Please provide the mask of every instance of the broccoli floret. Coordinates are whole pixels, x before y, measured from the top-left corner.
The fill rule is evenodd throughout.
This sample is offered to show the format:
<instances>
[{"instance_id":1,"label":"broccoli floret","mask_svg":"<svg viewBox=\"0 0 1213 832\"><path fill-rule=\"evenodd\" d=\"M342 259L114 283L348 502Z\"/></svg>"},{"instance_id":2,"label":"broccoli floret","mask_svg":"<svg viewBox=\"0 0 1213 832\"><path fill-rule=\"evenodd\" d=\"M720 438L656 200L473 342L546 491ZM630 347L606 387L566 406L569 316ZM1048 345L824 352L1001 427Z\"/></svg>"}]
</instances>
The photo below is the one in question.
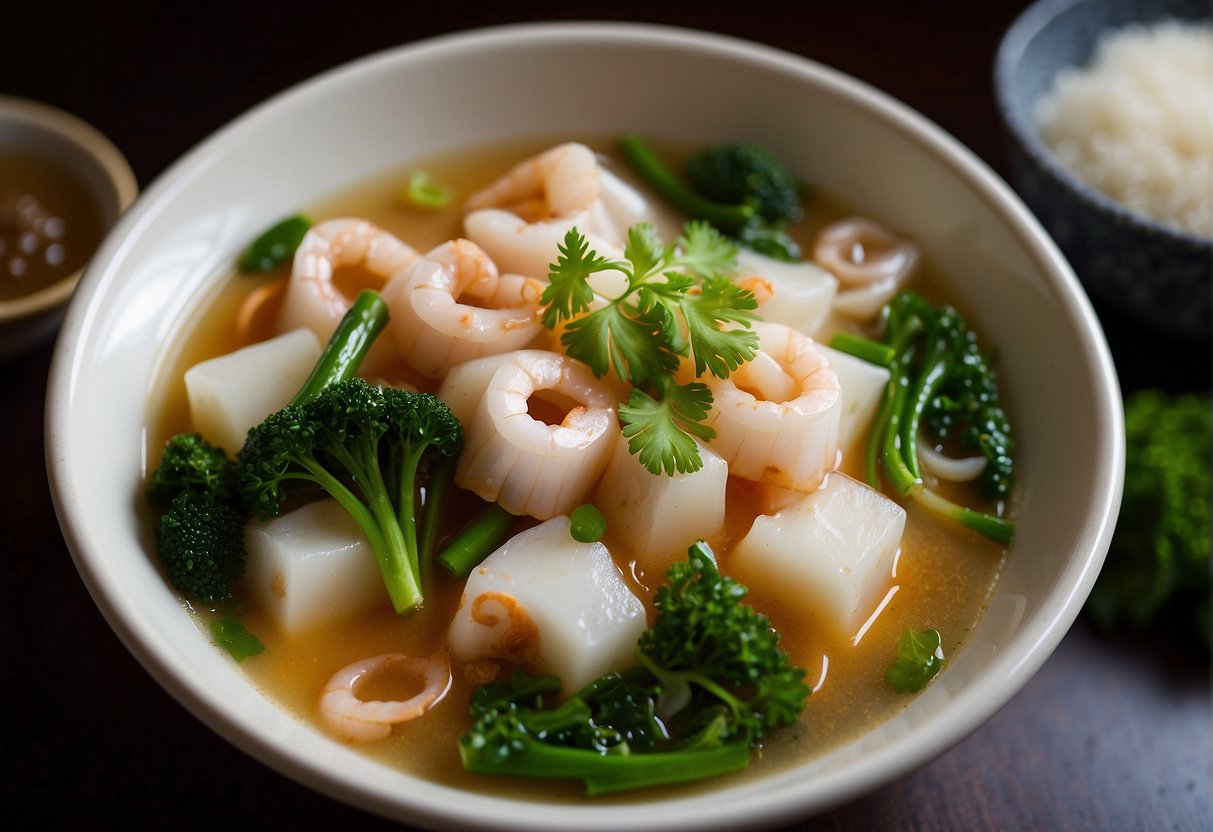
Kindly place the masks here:
<instances>
[{"instance_id":1,"label":"broccoli floret","mask_svg":"<svg viewBox=\"0 0 1213 832\"><path fill-rule=\"evenodd\" d=\"M243 576L246 560L243 513L229 504L210 496L199 496L189 493L180 493L173 501L157 527L156 536L161 562L172 585L181 592L209 603L228 599L232 594L232 583Z\"/></svg>"},{"instance_id":2,"label":"broccoli floret","mask_svg":"<svg viewBox=\"0 0 1213 832\"><path fill-rule=\"evenodd\" d=\"M749 589L719 572L708 545L700 542L690 548L688 562L673 564L654 601L658 613L652 626L640 636L639 659L659 683L665 701L689 696L697 706L690 709L693 723L701 720L693 714L726 706L729 714L718 739L736 738L753 745L770 730L792 723L803 708L809 690L803 685L804 670L792 666L767 618L742 602Z\"/></svg>"},{"instance_id":3,"label":"broccoli floret","mask_svg":"<svg viewBox=\"0 0 1213 832\"><path fill-rule=\"evenodd\" d=\"M159 557L170 582L178 591L208 603L224 600L232 596L232 583L243 575L246 557L243 529L244 513L239 504L235 465L222 450L212 445L196 432L174 435L165 445L160 462L149 478L145 494L150 504L163 511L156 530Z\"/></svg>"},{"instance_id":4,"label":"broccoli floret","mask_svg":"<svg viewBox=\"0 0 1213 832\"><path fill-rule=\"evenodd\" d=\"M244 541L244 526L248 513L242 501L237 465L221 450L196 433L182 433L167 440L158 465L149 478L144 494L151 505L163 511L156 533L160 559L173 586L181 592L207 602L221 601L232 597L232 583L242 577L247 556ZM387 320L386 306L374 292L363 292L340 323L307 382L298 393L294 402L308 400L330 383L352 375L375 336L383 329Z\"/></svg>"},{"instance_id":5,"label":"broccoli floret","mask_svg":"<svg viewBox=\"0 0 1213 832\"><path fill-rule=\"evenodd\" d=\"M751 752L770 731L795 722L809 693L802 669L792 667L766 617L741 603L748 590L719 573L709 547L701 541L690 548L688 561L674 564L655 599L656 619L637 644L638 665L625 674L608 673L557 705L549 707L544 700L560 691L560 680L553 676L531 677L519 669L510 682L497 682L476 689L471 701L472 730L460 740L461 760L468 771L545 778L581 779L591 795L710 777L747 767Z\"/></svg>"},{"instance_id":6,"label":"broccoli floret","mask_svg":"<svg viewBox=\"0 0 1213 832\"><path fill-rule=\"evenodd\" d=\"M415 502L418 470L429 452L442 457L454 457L462 443L462 427L446 405L432 394L372 386L356 377L329 384L310 400L280 409L251 430L238 458L240 490L247 505L264 519L278 515L292 490L304 482L317 485L339 502L360 525L376 557L395 610L402 615L419 607L423 597Z\"/></svg>"},{"instance_id":7,"label":"broccoli floret","mask_svg":"<svg viewBox=\"0 0 1213 832\"><path fill-rule=\"evenodd\" d=\"M702 219L748 248L780 260L797 261L802 258L801 247L783 230L786 224L802 217L801 184L785 165L768 150L749 143L729 143L710 147L696 154L687 165L685 178L678 177L638 134L628 133L620 140L623 155L636 173L662 197L693 219Z\"/></svg>"},{"instance_id":8,"label":"broccoli floret","mask_svg":"<svg viewBox=\"0 0 1213 832\"><path fill-rule=\"evenodd\" d=\"M701 195L717 202L752 205L759 216L771 223L792 222L802 218L799 181L789 168L767 148L753 143L731 142L706 147L689 158L684 170L689 185Z\"/></svg>"},{"instance_id":9,"label":"broccoli floret","mask_svg":"<svg viewBox=\"0 0 1213 832\"><path fill-rule=\"evenodd\" d=\"M1012 426L1000 404L999 389L991 358L981 352L977 339L957 310L947 305L936 308L918 294L907 289L895 296L885 309L885 333L882 345L849 334L833 339L832 346L887 367L891 376L873 423L865 450L865 479L874 489L881 486L881 470L896 491L935 513L974 530L999 543L1011 543L1015 527L1009 520L956 504L925 484L918 457L919 431L940 440L954 439L960 447L978 451L986 458L977 484L980 495L997 502L1009 496L1014 478Z\"/></svg>"},{"instance_id":10,"label":"broccoli floret","mask_svg":"<svg viewBox=\"0 0 1213 832\"><path fill-rule=\"evenodd\" d=\"M146 496L150 504L159 509L168 509L179 495L185 493L200 497L212 497L222 501L230 501L238 495L234 466L223 450L214 446L197 433L182 433L170 438L162 451L160 462L149 478L146 490Z\"/></svg>"},{"instance_id":11,"label":"broccoli floret","mask_svg":"<svg viewBox=\"0 0 1213 832\"><path fill-rule=\"evenodd\" d=\"M1192 393L1174 396L1157 390L1143 390L1125 399L1126 456L1124 490L1119 518L1106 561L1085 607L1098 626L1107 630L1119 625L1138 627L1161 625L1165 619L1179 622L1209 648L1210 561L1210 481L1211 421L1209 396Z\"/></svg>"}]
</instances>

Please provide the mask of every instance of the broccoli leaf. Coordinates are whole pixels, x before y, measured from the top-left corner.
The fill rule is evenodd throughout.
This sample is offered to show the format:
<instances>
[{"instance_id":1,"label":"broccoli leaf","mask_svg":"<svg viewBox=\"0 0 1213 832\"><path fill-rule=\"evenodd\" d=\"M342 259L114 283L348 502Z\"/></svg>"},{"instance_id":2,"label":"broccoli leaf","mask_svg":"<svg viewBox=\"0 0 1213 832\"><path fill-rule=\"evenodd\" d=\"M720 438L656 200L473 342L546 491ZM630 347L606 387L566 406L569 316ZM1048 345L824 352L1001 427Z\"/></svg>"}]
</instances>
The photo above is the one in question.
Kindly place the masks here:
<instances>
[{"instance_id":1,"label":"broccoli leaf","mask_svg":"<svg viewBox=\"0 0 1213 832\"><path fill-rule=\"evenodd\" d=\"M255 636L247 631L243 624L237 617L225 617L213 621L210 627L211 634L217 644L225 649L236 661L241 662L250 657L264 651L264 644Z\"/></svg>"},{"instance_id":2,"label":"broccoli leaf","mask_svg":"<svg viewBox=\"0 0 1213 832\"><path fill-rule=\"evenodd\" d=\"M939 631L928 629L916 634L911 628L907 628L899 639L897 655L886 672L884 681L899 693L915 693L921 691L927 684L942 668L944 658Z\"/></svg>"}]
</instances>

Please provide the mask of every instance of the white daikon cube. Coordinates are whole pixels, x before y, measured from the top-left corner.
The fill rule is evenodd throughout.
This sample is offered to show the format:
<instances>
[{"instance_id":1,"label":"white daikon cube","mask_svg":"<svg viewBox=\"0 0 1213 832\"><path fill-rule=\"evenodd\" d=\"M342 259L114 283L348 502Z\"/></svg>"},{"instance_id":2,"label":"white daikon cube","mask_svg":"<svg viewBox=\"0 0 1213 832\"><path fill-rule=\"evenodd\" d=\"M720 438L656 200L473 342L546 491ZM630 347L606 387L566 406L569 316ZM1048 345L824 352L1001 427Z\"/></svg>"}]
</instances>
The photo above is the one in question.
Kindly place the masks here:
<instances>
[{"instance_id":1,"label":"white daikon cube","mask_svg":"<svg viewBox=\"0 0 1213 832\"><path fill-rule=\"evenodd\" d=\"M746 536L735 546L727 562L727 572L743 583L811 617L817 625L849 637L855 635L881 602L891 583L892 568L905 524L905 510L883 494L837 471L830 473L823 486L776 514L759 516Z\"/></svg>"},{"instance_id":2,"label":"white daikon cube","mask_svg":"<svg viewBox=\"0 0 1213 832\"><path fill-rule=\"evenodd\" d=\"M856 443L861 443L866 439L873 419L890 378L890 370L819 343L818 348L826 357L839 380L841 392L841 409L839 431L839 447L845 458L856 451Z\"/></svg>"},{"instance_id":3,"label":"white daikon cube","mask_svg":"<svg viewBox=\"0 0 1213 832\"><path fill-rule=\"evenodd\" d=\"M258 603L269 610L281 629L287 632L300 632L340 617L351 615L376 603L390 603L376 559L361 529L349 514L334 499L321 499L264 523L253 521L245 528L248 559L244 584Z\"/></svg>"},{"instance_id":4,"label":"white daikon cube","mask_svg":"<svg viewBox=\"0 0 1213 832\"><path fill-rule=\"evenodd\" d=\"M448 632L448 643L454 655L464 660L503 659L561 677L564 691L572 693L605 672L631 666L637 642L647 624L645 607L626 585L607 548L601 543L581 543L571 538L569 517L560 515L514 536L488 557L469 575L460 605Z\"/></svg>"},{"instance_id":5,"label":"white daikon cube","mask_svg":"<svg viewBox=\"0 0 1213 832\"><path fill-rule=\"evenodd\" d=\"M724 523L728 474L728 464L717 454L700 443L699 448L703 466L698 472L670 476L651 474L629 450L627 440L619 440L594 495L594 504L603 512L611 537L623 543L634 556L638 566L645 575L659 583L673 562L685 559L688 547L698 539L711 536L720 530Z\"/></svg>"},{"instance_id":6,"label":"white daikon cube","mask_svg":"<svg viewBox=\"0 0 1213 832\"><path fill-rule=\"evenodd\" d=\"M770 298L760 297L757 313L765 321L785 324L811 336L815 335L830 312L838 289L838 280L826 270L808 260L792 263L776 260L743 247L738 250L738 276L743 285L745 278L756 276L766 282L771 291ZM766 294L756 290L756 295Z\"/></svg>"},{"instance_id":7,"label":"white daikon cube","mask_svg":"<svg viewBox=\"0 0 1213 832\"><path fill-rule=\"evenodd\" d=\"M248 431L267 416L290 402L308 378L322 351L321 343L309 329L299 329L199 363L187 370L184 377L194 429L233 456L242 448Z\"/></svg>"}]
</instances>

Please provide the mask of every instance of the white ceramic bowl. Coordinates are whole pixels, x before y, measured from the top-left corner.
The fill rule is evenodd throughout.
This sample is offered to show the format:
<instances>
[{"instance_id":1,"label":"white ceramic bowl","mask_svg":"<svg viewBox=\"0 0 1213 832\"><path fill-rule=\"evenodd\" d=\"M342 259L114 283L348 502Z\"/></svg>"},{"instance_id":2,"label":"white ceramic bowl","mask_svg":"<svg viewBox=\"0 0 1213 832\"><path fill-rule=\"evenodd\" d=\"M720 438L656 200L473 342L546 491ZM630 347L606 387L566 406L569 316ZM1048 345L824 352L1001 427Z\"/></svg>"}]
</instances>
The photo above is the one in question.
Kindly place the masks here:
<instances>
[{"instance_id":1,"label":"white ceramic bowl","mask_svg":"<svg viewBox=\"0 0 1213 832\"><path fill-rule=\"evenodd\" d=\"M9 96L0 96L0 152L32 153L45 158L79 181L96 205L104 228L109 229L135 198L138 189L135 177L122 153L97 129L73 115L43 103ZM38 291L10 300L0 300L0 361L15 356L52 334L62 318L67 304L80 279L83 268Z\"/></svg>"},{"instance_id":2,"label":"white ceramic bowl","mask_svg":"<svg viewBox=\"0 0 1213 832\"><path fill-rule=\"evenodd\" d=\"M130 210L94 260L70 307L53 367L48 398L48 463L57 511L80 573L111 625L152 676L213 729L263 762L342 801L415 825L537 830L761 828L817 812L899 777L951 747L995 713L1037 670L1074 620L1102 562L1119 504L1123 447L1118 388L1105 340L1078 283L1051 241L1006 185L954 140L913 112L857 81L795 56L722 37L649 25L523 25L438 38L360 60L278 96L217 133L166 172ZM528 135L611 135L627 129L704 141L745 137L766 143L816 181L916 238L955 280L953 290L1000 353L1001 377L1018 426L1021 518L1014 552L987 614L945 672L897 716L857 740L791 771L669 800L524 806L505 798L453 791L372 762L290 716L254 689L239 669L198 632L157 571L148 533L133 510L141 490L141 433L148 416L144 398L160 356L183 319L229 265L250 235L283 214L364 176L455 143Z\"/></svg>"}]
</instances>

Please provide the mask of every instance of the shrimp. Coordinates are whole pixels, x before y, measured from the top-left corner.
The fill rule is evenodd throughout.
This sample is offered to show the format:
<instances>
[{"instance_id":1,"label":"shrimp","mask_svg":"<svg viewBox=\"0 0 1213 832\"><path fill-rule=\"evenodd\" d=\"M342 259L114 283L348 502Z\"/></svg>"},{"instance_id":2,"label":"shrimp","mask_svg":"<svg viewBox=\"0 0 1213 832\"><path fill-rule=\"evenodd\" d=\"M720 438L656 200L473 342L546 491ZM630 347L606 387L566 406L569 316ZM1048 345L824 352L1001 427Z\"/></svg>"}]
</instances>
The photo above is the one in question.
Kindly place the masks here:
<instances>
[{"instance_id":1,"label":"shrimp","mask_svg":"<svg viewBox=\"0 0 1213 832\"><path fill-rule=\"evenodd\" d=\"M539 303L545 284L540 280L515 274L500 274L496 265L479 246L463 238L442 244L420 258L410 272L398 272L381 293L392 317L389 328L398 356L416 370L431 378L443 378L452 367L473 359L524 347L543 331Z\"/></svg>"},{"instance_id":2,"label":"shrimp","mask_svg":"<svg viewBox=\"0 0 1213 832\"><path fill-rule=\"evenodd\" d=\"M500 668L499 659L530 669L534 673L544 673L549 670L539 661L540 631L526 610L513 596L501 592L487 591L475 596L469 606L468 597L464 596L448 637L449 645L455 654L466 659L463 665L463 676L474 684L484 684L491 681L498 675ZM464 622L459 621L465 606L469 608Z\"/></svg>"},{"instance_id":3,"label":"shrimp","mask_svg":"<svg viewBox=\"0 0 1213 832\"><path fill-rule=\"evenodd\" d=\"M765 482L797 492L810 492L817 488L828 471L836 467L842 392L837 376L810 337L784 324L761 322L754 324L761 346L754 359L737 369L729 378L710 380L714 401L706 423L716 430L716 436L708 445L727 461L730 473L748 480Z\"/></svg>"},{"instance_id":4,"label":"shrimp","mask_svg":"<svg viewBox=\"0 0 1213 832\"><path fill-rule=\"evenodd\" d=\"M327 342L353 301L334 278L338 269L359 267L364 273L357 282L370 288L381 289L393 276L410 268L418 259L418 252L389 232L365 220L354 218L339 218L320 222L309 230L297 249L277 324L279 333L305 326L311 329L323 343ZM378 339L364 360L363 366L372 369L381 368L392 359L392 347L385 339Z\"/></svg>"},{"instance_id":5,"label":"shrimp","mask_svg":"<svg viewBox=\"0 0 1213 832\"><path fill-rule=\"evenodd\" d=\"M653 218L648 201L631 186L600 165L597 156L585 145L571 142L556 146L520 163L495 182L468 199L463 233L483 248L502 270L545 279L568 230L576 226L599 253L617 254L622 249L627 227Z\"/></svg>"},{"instance_id":6,"label":"shrimp","mask_svg":"<svg viewBox=\"0 0 1213 832\"><path fill-rule=\"evenodd\" d=\"M486 500L498 502L508 512L544 520L567 513L583 501L603 471L620 431L615 416L616 395L582 363L561 354L538 350L522 350L495 369L468 425L465 444L456 466L455 482ZM550 419L535 415L543 408L553 411Z\"/></svg>"},{"instance_id":7,"label":"shrimp","mask_svg":"<svg viewBox=\"0 0 1213 832\"><path fill-rule=\"evenodd\" d=\"M849 218L831 224L820 232L814 242L813 259L839 280L839 290L834 302L834 309L855 318L865 319L874 316L892 297L913 272L919 259L919 250L915 245L896 236L879 224L863 218Z\"/></svg>"},{"instance_id":8,"label":"shrimp","mask_svg":"<svg viewBox=\"0 0 1213 832\"><path fill-rule=\"evenodd\" d=\"M358 743L374 741L388 736L395 724L411 720L424 714L445 697L452 684L452 673L449 659L443 653L424 659L397 653L389 653L355 662L338 671L325 686L318 705L322 719L342 740ZM407 700L362 700L357 695L357 689L365 679L396 666L424 681L424 689Z\"/></svg>"}]
</instances>

